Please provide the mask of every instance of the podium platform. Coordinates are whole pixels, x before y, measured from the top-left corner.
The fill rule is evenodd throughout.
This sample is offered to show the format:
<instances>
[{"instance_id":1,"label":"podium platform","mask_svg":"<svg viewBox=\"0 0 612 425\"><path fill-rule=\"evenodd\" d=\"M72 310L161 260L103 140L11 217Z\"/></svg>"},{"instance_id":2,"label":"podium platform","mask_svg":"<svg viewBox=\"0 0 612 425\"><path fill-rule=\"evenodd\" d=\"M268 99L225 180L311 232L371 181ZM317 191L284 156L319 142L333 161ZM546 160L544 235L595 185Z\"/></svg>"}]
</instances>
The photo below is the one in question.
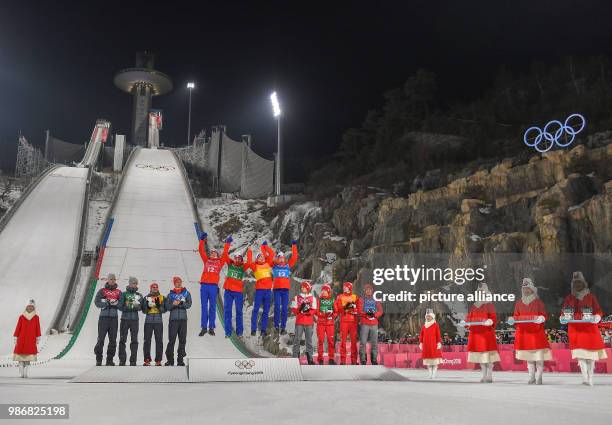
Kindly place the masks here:
<instances>
[{"instance_id":1,"label":"podium platform","mask_svg":"<svg viewBox=\"0 0 612 425\"><path fill-rule=\"evenodd\" d=\"M113 367L103 366L92 367L74 378L69 382L78 383L202 383L225 382L271 382L294 381L403 381L409 379L391 369L381 366L353 366L337 365L333 366L301 365L298 359L288 358L188 358L186 367L169 367L117 366Z\"/></svg>"}]
</instances>

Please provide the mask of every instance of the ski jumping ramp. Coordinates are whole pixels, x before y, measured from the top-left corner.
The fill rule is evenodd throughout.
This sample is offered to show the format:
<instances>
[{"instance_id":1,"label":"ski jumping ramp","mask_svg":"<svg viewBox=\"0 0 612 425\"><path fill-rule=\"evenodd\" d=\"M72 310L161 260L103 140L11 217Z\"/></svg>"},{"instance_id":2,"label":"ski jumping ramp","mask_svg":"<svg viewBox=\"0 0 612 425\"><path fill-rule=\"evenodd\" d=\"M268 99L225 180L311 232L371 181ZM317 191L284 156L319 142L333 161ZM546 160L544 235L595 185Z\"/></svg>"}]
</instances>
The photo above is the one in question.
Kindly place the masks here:
<instances>
[{"instance_id":1,"label":"ski jumping ramp","mask_svg":"<svg viewBox=\"0 0 612 425\"><path fill-rule=\"evenodd\" d=\"M83 231L87 213L88 182L92 166L96 164L99 153L108 136L110 122L99 118L94 128L85 157L78 167L54 166L43 173L26 191L4 220L5 224L0 230L0 291L10 296L11 301L0 310L0 329L6 330L0 334L0 360L12 360L13 341L12 332L29 299L35 299L41 323L43 336L41 357L49 358L57 353L54 342L49 344L49 339L66 340L65 336L50 339L47 334L56 321L61 321L61 316L66 311L69 296L76 278L74 273L77 269L84 236Z\"/></svg>"},{"instance_id":2,"label":"ski jumping ramp","mask_svg":"<svg viewBox=\"0 0 612 425\"><path fill-rule=\"evenodd\" d=\"M14 346L12 332L29 299L36 300L39 317L47 319L41 320L42 332L46 332L63 300L77 254L82 217L82 212L86 191L88 168L56 167L43 176L36 186L23 201L0 234L0 291L11 299L0 310L0 329L4 330L0 335L0 355L10 355Z\"/></svg>"},{"instance_id":3,"label":"ski jumping ramp","mask_svg":"<svg viewBox=\"0 0 612 425\"><path fill-rule=\"evenodd\" d=\"M193 304L188 313L188 328L186 352L188 357L222 357L243 358L243 354L231 340L224 338L221 331L217 336L197 337L200 327L200 312L199 279L202 269L202 262L197 251L198 239L195 225L198 221L187 182L175 155L170 150L140 149L129 163L113 213L95 291L103 287L108 273L115 273L121 290L125 289L129 276L139 278L139 291L144 295L148 294L149 285L154 281L158 283L162 294L166 295L172 287L172 276L180 276L192 296ZM83 326L73 336L72 346L64 358L71 359L94 359L93 349L97 338L97 322L99 311L91 300ZM140 321L138 364L142 363L142 343L144 316ZM167 340L167 329L168 313L164 317L164 347Z\"/></svg>"}]
</instances>

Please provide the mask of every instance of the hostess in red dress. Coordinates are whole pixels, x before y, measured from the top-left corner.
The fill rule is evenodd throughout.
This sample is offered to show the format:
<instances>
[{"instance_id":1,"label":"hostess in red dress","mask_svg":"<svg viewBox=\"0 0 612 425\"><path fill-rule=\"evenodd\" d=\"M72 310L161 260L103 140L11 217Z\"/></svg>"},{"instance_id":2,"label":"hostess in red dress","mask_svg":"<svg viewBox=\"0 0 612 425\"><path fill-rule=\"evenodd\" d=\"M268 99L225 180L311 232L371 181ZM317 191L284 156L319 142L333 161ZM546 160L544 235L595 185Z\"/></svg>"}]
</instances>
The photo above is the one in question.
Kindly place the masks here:
<instances>
[{"instance_id":1,"label":"hostess in red dress","mask_svg":"<svg viewBox=\"0 0 612 425\"><path fill-rule=\"evenodd\" d=\"M36 338L41 336L40 324L38 315L34 312L30 313L24 312L19 318L14 334L17 339L17 342L14 349L14 361L35 361L37 352Z\"/></svg>"},{"instance_id":2,"label":"hostess in red dress","mask_svg":"<svg viewBox=\"0 0 612 425\"><path fill-rule=\"evenodd\" d=\"M551 360L552 356L549 343L545 333L545 327L544 323L516 323L516 327L514 347L516 351L515 355L518 360L537 361ZM535 296L531 302L525 303L522 299L516 302L513 316L515 320L532 320L542 316L546 319L547 315L544 303Z\"/></svg>"},{"instance_id":3,"label":"hostess in red dress","mask_svg":"<svg viewBox=\"0 0 612 425\"><path fill-rule=\"evenodd\" d=\"M605 345L597 324L593 323L568 323L569 343L573 358L584 358L598 360L606 358L605 349ZM588 308L592 310L592 315L597 315L602 316L603 312L595 296L592 293L588 292L579 298L572 294L568 295L565 299L563 305L563 309L570 308L574 309L574 319L578 320L582 319L582 310ZM584 352L594 352L589 354ZM586 356L581 355L586 353ZM596 359L594 354L597 354Z\"/></svg>"},{"instance_id":4,"label":"hostess in red dress","mask_svg":"<svg viewBox=\"0 0 612 425\"><path fill-rule=\"evenodd\" d=\"M497 351L497 344L495 330L497 319L493 303L486 303L478 306L475 304L471 307L466 318L466 322L483 322L489 319L493 322L491 326L478 325L469 327L468 344L468 362L475 363L491 363L501 360Z\"/></svg>"},{"instance_id":5,"label":"hostess in red dress","mask_svg":"<svg viewBox=\"0 0 612 425\"><path fill-rule=\"evenodd\" d=\"M422 357L424 365L436 365L442 362L442 354L441 350L437 348L438 344L442 342L441 337L440 328L436 321L425 322L425 323L422 327L419 337L419 341L422 345Z\"/></svg>"}]
</instances>

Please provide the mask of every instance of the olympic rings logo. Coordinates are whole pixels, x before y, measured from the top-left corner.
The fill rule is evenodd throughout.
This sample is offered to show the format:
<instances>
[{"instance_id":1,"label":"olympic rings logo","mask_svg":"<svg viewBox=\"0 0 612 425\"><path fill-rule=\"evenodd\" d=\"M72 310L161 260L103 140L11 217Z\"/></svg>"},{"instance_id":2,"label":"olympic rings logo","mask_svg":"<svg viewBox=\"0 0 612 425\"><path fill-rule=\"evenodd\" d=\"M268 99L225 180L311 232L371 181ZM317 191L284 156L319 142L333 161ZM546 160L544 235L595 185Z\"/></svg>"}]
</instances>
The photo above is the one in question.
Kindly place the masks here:
<instances>
[{"instance_id":1,"label":"olympic rings logo","mask_svg":"<svg viewBox=\"0 0 612 425\"><path fill-rule=\"evenodd\" d=\"M235 366L239 369L250 369L254 367L255 366L255 362L252 360L238 360L235 362Z\"/></svg>"},{"instance_id":2,"label":"olympic rings logo","mask_svg":"<svg viewBox=\"0 0 612 425\"><path fill-rule=\"evenodd\" d=\"M173 166L156 165L146 164L137 164L134 166L141 169L145 169L157 171L168 171L173 170L176 168Z\"/></svg>"},{"instance_id":3,"label":"olympic rings logo","mask_svg":"<svg viewBox=\"0 0 612 425\"><path fill-rule=\"evenodd\" d=\"M549 151L555 144L562 148L566 147L572 144L577 134L583 130L586 124L585 118L581 115L576 113L567 117L564 123L557 120L553 120L547 123L543 129L535 126L528 128L525 132L523 138L524 143L530 147L534 147L538 152L543 153Z\"/></svg>"}]
</instances>

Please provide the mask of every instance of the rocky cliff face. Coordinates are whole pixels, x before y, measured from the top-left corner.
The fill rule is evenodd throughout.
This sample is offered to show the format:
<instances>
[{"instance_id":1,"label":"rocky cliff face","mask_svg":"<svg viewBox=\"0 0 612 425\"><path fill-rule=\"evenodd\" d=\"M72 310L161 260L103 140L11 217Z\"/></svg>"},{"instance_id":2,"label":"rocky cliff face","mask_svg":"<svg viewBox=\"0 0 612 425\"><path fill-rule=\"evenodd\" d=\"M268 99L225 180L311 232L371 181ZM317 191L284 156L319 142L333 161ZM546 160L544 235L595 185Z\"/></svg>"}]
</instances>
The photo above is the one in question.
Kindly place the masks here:
<instances>
[{"instance_id":1,"label":"rocky cliff face","mask_svg":"<svg viewBox=\"0 0 612 425\"><path fill-rule=\"evenodd\" d=\"M610 296L612 265L612 141L608 135L594 149L579 145L570 150L558 150L526 159L511 158L459 178L447 177L448 183L428 190L418 190L402 198L372 187L346 187L339 195L321 201L293 205L281 212L272 224L274 235L285 245L293 238L300 240L301 261L295 275L317 281L355 281L358 289L371 278L371 269L381 256L403 256L444 253L448 255L448 263L455 267L473 263L475 257L490 264L505 262L493 279L489 277L489 287L494 291L518 293L518 283L524 274L535 278L550 309L556 309L560 298L568 292L568 277L572 270L582 269L607 308L612 308ZM415 304L406 308L403 312L385 315L385 329L396 335L416 332L425 306ZM441 312L449 312L448 327L461 307L439 304L434 306ZM459 291L474 291L466 286Z\"/></svg>"}]
</instances>

